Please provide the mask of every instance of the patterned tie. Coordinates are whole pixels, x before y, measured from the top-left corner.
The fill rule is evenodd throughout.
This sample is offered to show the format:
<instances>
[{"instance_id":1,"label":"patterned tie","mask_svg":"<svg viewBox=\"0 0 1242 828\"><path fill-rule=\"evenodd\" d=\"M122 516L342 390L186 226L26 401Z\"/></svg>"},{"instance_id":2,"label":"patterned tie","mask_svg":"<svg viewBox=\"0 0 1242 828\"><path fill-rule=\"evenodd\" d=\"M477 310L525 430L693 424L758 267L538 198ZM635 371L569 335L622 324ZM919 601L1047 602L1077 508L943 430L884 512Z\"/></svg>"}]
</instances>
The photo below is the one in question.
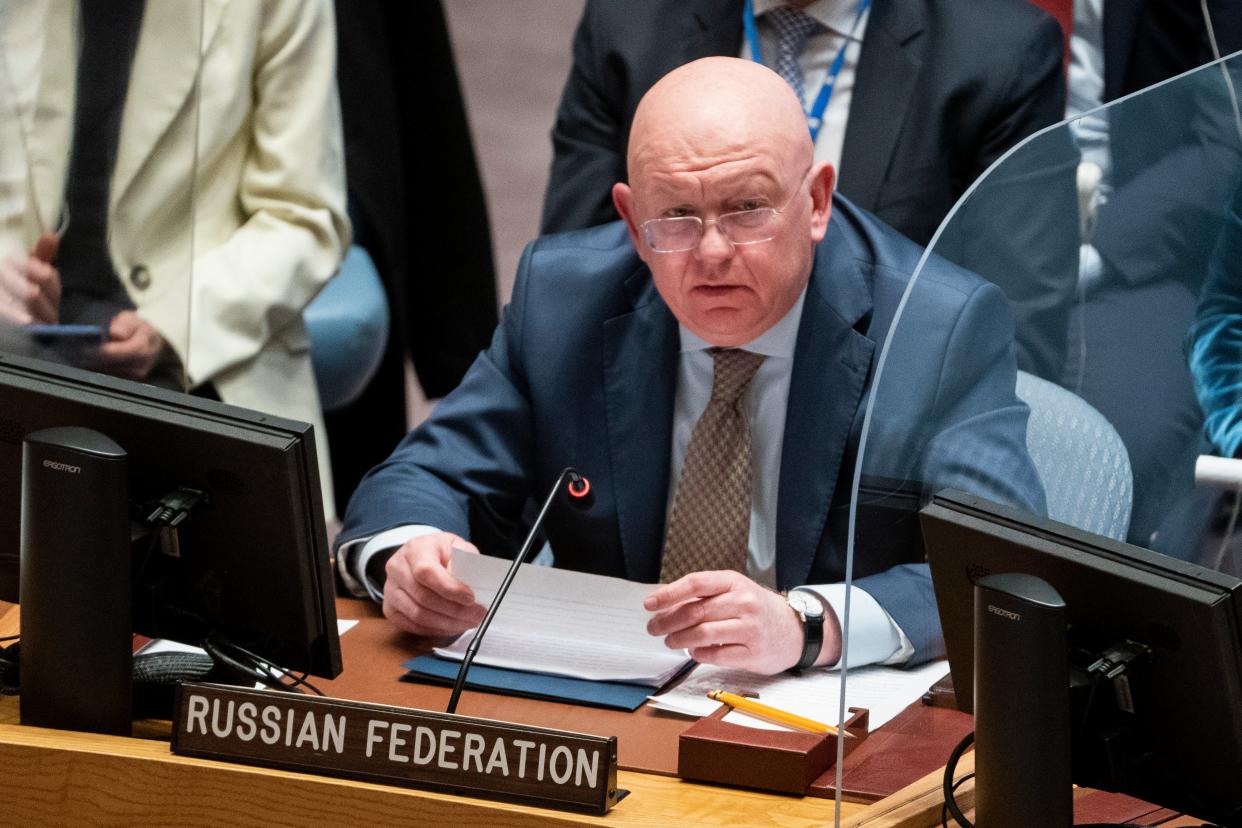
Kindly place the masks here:
<instances>
[{"instance_id":1,"label":"patterned tie","mask_svg":"<svg viewBox=\"0 0 1242 828\"><path fill-rule=\"evenodd\" d=\"M814 34L825 30L822 24L802 11L788 6L778 6L767 12L764 18L771 22L775 29L778 37L776 61L772 68L791 85L799 100L805 107L805 93L803 75L799 60L808 38Z\"/></svg>"},{"instance_id":2,"label":"patterned tie","mask_svg":"<svg viewBox=\"0 0 1242 828\"><path fill-rule=\"evenodd\" d=\"M729 569L746 572L751 499L751 441L742 396L765 356L740 350L714 348L709 351L714 359L714 377L711 398L695 426L685 454L669 520L660 573L660 581L666 584L694 571Z\"/></svg>"}]
</instances>

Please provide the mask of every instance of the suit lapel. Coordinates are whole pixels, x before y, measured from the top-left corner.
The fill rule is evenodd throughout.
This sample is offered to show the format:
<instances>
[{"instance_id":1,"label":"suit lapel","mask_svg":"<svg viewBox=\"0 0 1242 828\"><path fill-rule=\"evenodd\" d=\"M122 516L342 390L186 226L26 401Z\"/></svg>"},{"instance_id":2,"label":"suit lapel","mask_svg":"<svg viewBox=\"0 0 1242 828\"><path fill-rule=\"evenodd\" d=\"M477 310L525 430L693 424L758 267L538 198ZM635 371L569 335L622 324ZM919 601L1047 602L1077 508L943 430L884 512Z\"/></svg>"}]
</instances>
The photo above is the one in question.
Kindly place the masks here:
<instances>
[{"instance_id":1,"label":"suit lapel","mask_svg":"<svg viewBox=\"0 0 1242 828\"><path fill-rule=\"evenodd\" d=\"M63 208L65 175L68 168L76 93L77 49L75 40L78 29L76 18L76 4L70 0L54 0L48 10L41 74L30 130L31 140L27 142L33 210L39 232L56 230Z\"/></svg>"},{"instance_id":2,"label":"suit lapel","mask_svg":"<svg viewBox=\"0 0 1242 828\"><path fill-rule=\"evenodd\" d=\"M654 583L658 578L668 489L669 459L679 343L675 319L658 295L644 265L626 282L635 299L635 310L604 322L604 375L607 430L619 524L627 579Z\"/></svg>"},{"instance_id":3,"label":"suit lapel","mask_svg":"<svg viewBox=\"0 0 1242 828\"><path fill-rule=\"evenodd\" d=\"M834 218L827 237L818 247L797 338L782 447L777 522L777 587L783 590L806 582L819 546L846 447L865 388L875 344L853 328L856 323L871 310L871 291L868 277L839 221Z\"/></svg>"},{"instance_id":4,"label":"suit lapel","mask_svg":"<svg viewBox=\"0 0 1242 828\"><path fill-rule=\"evenodd\" d=\"M876 209L881 187L893 156L909 100L920 72L926 38L920 36L925 26L922 3L907 0L876 0L865 31L843 145L838 189L857 205L869 210Z\"/></svg>"},{"instance_id":5,"label":"suit lapel","mask_svg":"<svg viewBox=\"0 0 1242 828\"><path fill-rule=\"evenodd\" d=\"M110 195L111 204L116 205L143 166L154 154L154 147L180 113L197 104L197 95L193 94L204 55L209 51L229 0L202 0L201 41L200 32L199 5L175 2L146 2L138 46L135 55L122 123L122 132ZM188 174L195 160L188 156L182 161ZM238 90L238 94L248 94L248 90Z\"/></svg>"}]
</instances>

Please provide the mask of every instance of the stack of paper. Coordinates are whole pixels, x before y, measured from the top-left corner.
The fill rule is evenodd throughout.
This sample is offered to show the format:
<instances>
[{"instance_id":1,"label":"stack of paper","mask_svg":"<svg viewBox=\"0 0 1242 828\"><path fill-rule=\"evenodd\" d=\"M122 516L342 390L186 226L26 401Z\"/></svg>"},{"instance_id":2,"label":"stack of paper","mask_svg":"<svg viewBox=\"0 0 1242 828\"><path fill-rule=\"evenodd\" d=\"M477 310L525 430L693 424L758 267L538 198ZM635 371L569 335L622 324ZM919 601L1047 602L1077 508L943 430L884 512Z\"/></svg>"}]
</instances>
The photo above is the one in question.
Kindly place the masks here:
<instances>
[{"instance_id":1,"label":"stack of paper","mask_svg":"<svg viewBox=\"0 0 1242 828\"><path fill-rule=\"evenodd\" d=\"M645 629L650 614L642 606L644 598L657 587L616 578L523 564L490 626L475 660L475 664L601 681L616 681L660 687L685 668L690 659L686 652L667 649L662 638L650 635ZM454 575L469 584L480 604L488 607L510 563L506 560L454 550L451 566ZM461 659L475 631L469 630L448 647L436 649L437 656Z\"/></svg>"}]
</instances>

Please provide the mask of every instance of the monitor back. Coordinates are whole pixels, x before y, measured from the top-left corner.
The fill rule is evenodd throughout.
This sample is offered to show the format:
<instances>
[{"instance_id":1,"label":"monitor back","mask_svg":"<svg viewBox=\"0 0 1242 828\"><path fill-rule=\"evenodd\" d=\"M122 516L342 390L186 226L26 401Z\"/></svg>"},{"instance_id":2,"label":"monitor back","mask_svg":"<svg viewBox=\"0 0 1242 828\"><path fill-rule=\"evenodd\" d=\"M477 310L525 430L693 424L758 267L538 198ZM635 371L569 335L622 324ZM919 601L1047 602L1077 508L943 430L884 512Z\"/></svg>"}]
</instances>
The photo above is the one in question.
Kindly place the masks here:
<instances>
[{"instance_id":1,"label":"monitor back","mask_svg":"<svg viewBox=\"0 0 1242 828\"><path fill-rule=\"evenodd\" d=\"M19 568L21 443L25 435L45 427L77 425L101 432L122 446L128 454L130 490L135 517L178 485L206 491L208 498L178 529L177 556L169 555L167 545L148 540L135 546L133 623L136 633L197 643L210 631L285 668L333 677L342 670L331 577L313 434L309 425L157 388L20 357L0 356L0 573L0 599L18 601ZM72 519L73 503L65 503L66 519Z\"/></svg>"}]
</instances>

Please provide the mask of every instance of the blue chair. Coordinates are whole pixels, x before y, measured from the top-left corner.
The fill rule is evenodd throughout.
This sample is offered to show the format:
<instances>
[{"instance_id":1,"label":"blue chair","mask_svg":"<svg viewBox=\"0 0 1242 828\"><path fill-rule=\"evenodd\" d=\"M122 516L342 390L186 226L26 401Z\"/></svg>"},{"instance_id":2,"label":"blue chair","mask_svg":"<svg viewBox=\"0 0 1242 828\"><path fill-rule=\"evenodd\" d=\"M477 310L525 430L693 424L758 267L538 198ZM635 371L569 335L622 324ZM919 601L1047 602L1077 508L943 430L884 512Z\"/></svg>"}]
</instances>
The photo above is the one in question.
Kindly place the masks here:
<instances>
[{"instance_id":1,"label":"blue chair","mask_svg":"<svg viewBox=\"0 0 1242 828\"><path fill-rule=\"evenodd\" d=\"M1026 437L1027 448L1045 489L1049 518L1118 540L1125 540L1129 526L1133 496L1132 474L1127 451L1119 434L1104 416L1070 390L1019 370L1016 387L1017 396L1031 408Z\"/></svg>"},{"instance_id":2,"label":"blue chair","mask_svg":"<svg viewBox=\"0 0 1242 828\"><path fill-rule=\"evenodd\" d=\"M389 333L389 310L384 288L377 269L369 254L361 247L354 245L349 248L339 271L303 312L311 344L313 364L322 407L326 413L342 408L357 398L373 377L382 359Z\"/></svg>"}]
</instances>

